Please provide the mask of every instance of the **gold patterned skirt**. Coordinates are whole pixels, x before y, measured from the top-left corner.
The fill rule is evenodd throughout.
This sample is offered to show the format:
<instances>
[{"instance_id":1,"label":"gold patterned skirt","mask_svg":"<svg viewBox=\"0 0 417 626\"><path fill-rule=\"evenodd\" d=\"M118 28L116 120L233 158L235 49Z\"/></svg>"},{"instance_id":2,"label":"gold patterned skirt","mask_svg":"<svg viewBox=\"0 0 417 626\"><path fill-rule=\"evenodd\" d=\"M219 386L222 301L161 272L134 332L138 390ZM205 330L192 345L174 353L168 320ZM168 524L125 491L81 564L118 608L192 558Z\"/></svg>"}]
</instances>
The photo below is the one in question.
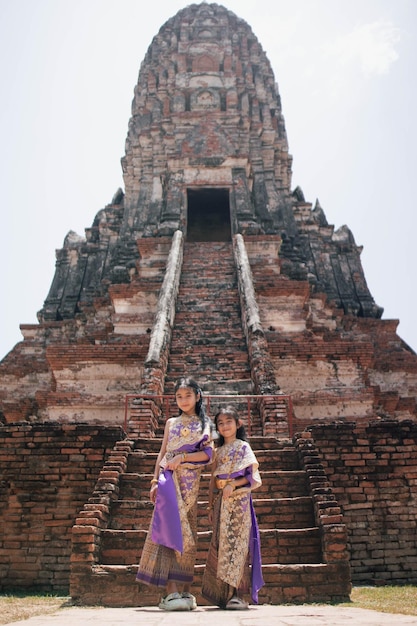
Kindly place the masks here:
<instances>
[{"instance_id":1,"label":"gold patterned skirt","mask_svg":"<svg viewBox=\"0 0 417 626\"><path fill-rule=\"evenodd\" d=\"M213 532L202 582L202 595L206 600L224 609L235 588L240 596L250 591L249 542L251 525L250 490L235 490L230 498L224 499L220 496L215 503L213 514Z\"/></svg>"},{"instance_id":2,"label":"gold patterned skirt","mask_svg":"<svg viewBox=\"0 0 417 626\"><path fill-rule=\"evenodd\" d=\"M154 543L151 538L151 532L154 515L153 513L149 529L142 552L136 579L140 582L161 587L165 587L168 581L174 581L180 583L191 583L193 579L197 544L197 501L201 471L194 468L182 468L174 472L174 480L179 508L183 540L183 550L182 554L168 547Z\"/></svg>"}]
</instances>

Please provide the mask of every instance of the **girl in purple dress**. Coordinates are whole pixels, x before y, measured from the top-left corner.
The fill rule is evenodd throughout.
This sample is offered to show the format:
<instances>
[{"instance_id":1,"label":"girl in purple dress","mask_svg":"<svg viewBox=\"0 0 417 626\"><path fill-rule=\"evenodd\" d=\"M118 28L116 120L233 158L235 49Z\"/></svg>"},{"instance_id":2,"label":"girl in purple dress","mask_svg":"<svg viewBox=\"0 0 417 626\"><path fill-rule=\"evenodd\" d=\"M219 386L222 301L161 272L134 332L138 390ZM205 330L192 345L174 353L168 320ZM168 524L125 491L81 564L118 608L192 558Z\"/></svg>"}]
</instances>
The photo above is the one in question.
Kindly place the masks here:
<instances>
[{"instance_id":1,"label":"girl in purple dress","mask_svg":"<svg viewBox=\"0 0 417 626\"><path fill-rule=\"evenodd\" d=\"M136 578L140 582L166 588L166 594L159 603L159 608L168 611L192 610L197 606L195 597L190 593L190 586L193 580L197 540L197 502L201 472L205 466L211 462L213 451L211 436L210 421L205 414L200 386L192 379L187 377L178 380L175 387L175 398L180 411L179 416L167 419L162 444L155 465L154 475L151 481L150 498L155 505L149 531L144 545Z\"/></svg>"}]
</instances>

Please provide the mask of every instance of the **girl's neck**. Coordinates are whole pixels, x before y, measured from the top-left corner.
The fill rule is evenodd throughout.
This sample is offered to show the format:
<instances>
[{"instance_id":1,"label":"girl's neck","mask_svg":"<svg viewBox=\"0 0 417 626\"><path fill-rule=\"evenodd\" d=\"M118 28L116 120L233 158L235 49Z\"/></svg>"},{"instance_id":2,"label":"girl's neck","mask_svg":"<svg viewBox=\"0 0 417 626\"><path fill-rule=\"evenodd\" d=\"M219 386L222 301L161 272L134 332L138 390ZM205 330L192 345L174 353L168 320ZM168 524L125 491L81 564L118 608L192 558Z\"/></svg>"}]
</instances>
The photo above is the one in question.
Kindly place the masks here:
<instances>
[{"instance_id":1,"label":"girl's neck","mask_svg":"<svg viewBox=\"0 0 417 626\"><path fill-rule=\"evenodd\" d=\"M231 436L224 439L224 443L227 444L229 444L235 442L237 438L235 434L234 436Z\"/></svg>"}]
</instances>

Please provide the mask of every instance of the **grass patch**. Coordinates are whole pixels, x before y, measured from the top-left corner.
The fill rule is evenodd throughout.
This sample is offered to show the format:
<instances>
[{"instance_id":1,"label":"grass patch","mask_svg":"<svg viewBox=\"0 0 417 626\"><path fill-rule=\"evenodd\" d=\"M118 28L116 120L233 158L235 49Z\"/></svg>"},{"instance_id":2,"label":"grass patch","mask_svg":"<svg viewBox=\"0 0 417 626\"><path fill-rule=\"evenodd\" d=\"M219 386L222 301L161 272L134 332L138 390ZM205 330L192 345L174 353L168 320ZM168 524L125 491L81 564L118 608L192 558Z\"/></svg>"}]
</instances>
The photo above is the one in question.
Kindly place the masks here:
<instances>
[{"instance_id":1,"label":"grass patch","mask_svg":"<svg viewBox=\"0 0 417 626\"><path fill-rule=\"evenodd\" d=\"M351 595L351 602L344 605L346 606L373 610L385 613L413 615L417 615L417 586L407 585L405 586L389 586L367 587L353 587Z\"/></svg>"},{"instance_id":2,"label":"grass patch","mask_svg":"<svg viewBox=\"0 0 417 626\"><path fill-rule=\"evenodd\" d=\"M53 613L59 609L63 608L70 605L70 598L51 595L33 594L18 593L4 594L0 595L0 624L5 624L16 621L27 619L31 617Z\"/></svg>"}]
</instances>

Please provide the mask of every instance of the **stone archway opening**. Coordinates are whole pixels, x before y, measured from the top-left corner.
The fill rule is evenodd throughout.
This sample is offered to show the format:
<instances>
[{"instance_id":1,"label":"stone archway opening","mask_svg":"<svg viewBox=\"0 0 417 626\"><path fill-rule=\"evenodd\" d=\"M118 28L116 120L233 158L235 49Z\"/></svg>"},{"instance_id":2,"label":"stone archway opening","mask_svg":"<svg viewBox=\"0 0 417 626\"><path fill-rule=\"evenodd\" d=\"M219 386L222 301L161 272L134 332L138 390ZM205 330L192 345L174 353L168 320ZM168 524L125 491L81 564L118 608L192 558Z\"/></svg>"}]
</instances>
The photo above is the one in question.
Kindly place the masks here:
<instances>
[{"instance_id":1,"label":"stone archway opening","mask_svg":"<svg viewBox=\"0 0 417 626\"><path fill-rule=\"evenodd\" d=\"M202 188L200 189L187 189L187 240L196 242L199 241L231 241L231 228L229 194L229 190L224 188Z\"/></svg>"}]
</instances>

